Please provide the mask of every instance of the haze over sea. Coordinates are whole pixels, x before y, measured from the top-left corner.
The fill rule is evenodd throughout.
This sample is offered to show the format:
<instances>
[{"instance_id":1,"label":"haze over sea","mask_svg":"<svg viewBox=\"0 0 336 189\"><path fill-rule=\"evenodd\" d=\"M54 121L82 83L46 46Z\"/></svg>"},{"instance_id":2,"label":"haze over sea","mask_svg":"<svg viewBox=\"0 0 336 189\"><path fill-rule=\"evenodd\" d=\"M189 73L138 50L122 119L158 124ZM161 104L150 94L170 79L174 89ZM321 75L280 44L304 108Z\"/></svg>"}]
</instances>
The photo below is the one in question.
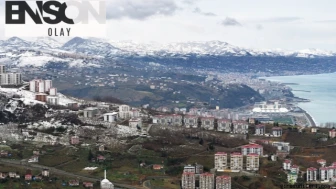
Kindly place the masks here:
<instances>
[{"instance_id":1,"label":"haze over sea","mask_svg":"<svg viewBox=\"0 0 336 189\"><path fill-rule=\"evenodd\" d=\"M310 75L290 76L268 77L264 79L275 81L283 83L294 83L297 85L291 84L287 85L293 89L293 94L297 97L303 98L311 100L311 102L303 103L299 103L298 106L306 111L313 117L315 121L318 126L325 123L330 122L336 122L336 112L335 114L336 106L336 73L332 73L328 74Z\"/></svg>"}]
</instances>

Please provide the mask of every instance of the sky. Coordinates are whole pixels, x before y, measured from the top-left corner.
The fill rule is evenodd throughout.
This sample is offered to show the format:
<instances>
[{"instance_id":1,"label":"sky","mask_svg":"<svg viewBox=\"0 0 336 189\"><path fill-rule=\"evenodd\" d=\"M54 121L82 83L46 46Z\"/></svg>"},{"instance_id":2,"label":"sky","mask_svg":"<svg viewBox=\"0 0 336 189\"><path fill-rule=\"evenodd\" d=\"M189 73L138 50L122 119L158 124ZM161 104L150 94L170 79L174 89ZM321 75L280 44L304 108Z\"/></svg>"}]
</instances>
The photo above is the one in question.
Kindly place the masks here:
<instances>
[{"instance_id":1,"label":"sky","mask_svg":"<svg viewBox=\"0 0 336 189\"><path fill-rule=\"evenodd\" d=\"M218 0L107 0L108 4L107 9L108 39L115 41L158 42L162 43L177 42L219 40L241 47L261 49L278 49L297 50L313 48L336 51L336 16L335 12L336 0ZM4 25L0 25L0 36L3 37L4 29ZM4 24L4 13L0 15L0 21ZM3 6L4 0L0 0L0 6Z\"/></svg>"}]
</instances>

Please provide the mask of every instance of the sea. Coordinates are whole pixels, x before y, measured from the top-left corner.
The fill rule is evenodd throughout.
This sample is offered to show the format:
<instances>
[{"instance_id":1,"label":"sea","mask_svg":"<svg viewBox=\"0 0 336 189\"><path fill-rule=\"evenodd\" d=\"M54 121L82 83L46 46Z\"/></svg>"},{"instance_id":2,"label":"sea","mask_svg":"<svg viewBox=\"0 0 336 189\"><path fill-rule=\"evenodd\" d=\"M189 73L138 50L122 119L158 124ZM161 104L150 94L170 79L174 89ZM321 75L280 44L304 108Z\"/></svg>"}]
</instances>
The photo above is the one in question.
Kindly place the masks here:
<instances>
[{"instance_id":1,"label":"sea","mask_svg":"<svg viewBox=\"0 0 336 189\"><path fill-rule=\"evenodd\" d=\"M289 76L285 76L267 77L263 78L270 81L275 81L279 82L284 83L293 89L293 94L297 97L311 100L309 101L311 102L299 103L298 106L307 112L314 120L317 126L323 126L325 123L332 122L336 123L336 73L332 73L328 74L309 75Z\"/></svg>"}]
</instances>

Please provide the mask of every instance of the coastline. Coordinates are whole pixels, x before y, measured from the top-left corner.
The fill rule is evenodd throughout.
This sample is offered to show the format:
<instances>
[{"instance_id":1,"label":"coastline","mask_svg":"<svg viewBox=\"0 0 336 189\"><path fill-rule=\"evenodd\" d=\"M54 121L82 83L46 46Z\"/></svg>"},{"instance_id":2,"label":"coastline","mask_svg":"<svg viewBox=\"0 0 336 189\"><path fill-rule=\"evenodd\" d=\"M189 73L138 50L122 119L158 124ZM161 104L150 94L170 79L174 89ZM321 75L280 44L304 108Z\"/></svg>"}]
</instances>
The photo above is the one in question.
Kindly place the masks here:
<instances>
[{"instance_id":1,"label":"coastline","mask_svg":"<svg viewBox=\"0 0 336 189\"><path fill-rule=\"evenodd\" d=\"M306 118L309 122L310 127L316 127L317 126L316 123L314 119L307 111L303 110Z\"/></svg>"}]
</instances>

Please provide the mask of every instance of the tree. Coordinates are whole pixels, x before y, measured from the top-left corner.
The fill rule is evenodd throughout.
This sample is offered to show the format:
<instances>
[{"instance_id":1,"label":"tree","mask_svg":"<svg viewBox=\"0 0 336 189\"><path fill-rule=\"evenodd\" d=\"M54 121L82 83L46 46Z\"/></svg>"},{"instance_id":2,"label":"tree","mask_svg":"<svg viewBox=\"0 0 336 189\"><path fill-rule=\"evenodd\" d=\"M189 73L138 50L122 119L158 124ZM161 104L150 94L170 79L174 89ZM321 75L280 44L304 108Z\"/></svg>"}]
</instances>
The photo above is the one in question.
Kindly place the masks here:
<instances>
[{"instance_id":1,"label":"tree","mask_svg":"<svg viewBox=\"0 0 336 189\"><path fill-rule=\"evenodd\" d=\"M203 145L204 143L203 139L201 138L199 142L200 145Z\"/></svg>"},{"instance_id":2,"label":"tree","mask_svg":"<svg viewBox=\"0 0 336 189\"><path fill-rule=\"evenodd\" d=\"M91 161L94 157L94 156L91 150L89 150L88 159L88 161Z\"/></svg>"}]
</instances>

